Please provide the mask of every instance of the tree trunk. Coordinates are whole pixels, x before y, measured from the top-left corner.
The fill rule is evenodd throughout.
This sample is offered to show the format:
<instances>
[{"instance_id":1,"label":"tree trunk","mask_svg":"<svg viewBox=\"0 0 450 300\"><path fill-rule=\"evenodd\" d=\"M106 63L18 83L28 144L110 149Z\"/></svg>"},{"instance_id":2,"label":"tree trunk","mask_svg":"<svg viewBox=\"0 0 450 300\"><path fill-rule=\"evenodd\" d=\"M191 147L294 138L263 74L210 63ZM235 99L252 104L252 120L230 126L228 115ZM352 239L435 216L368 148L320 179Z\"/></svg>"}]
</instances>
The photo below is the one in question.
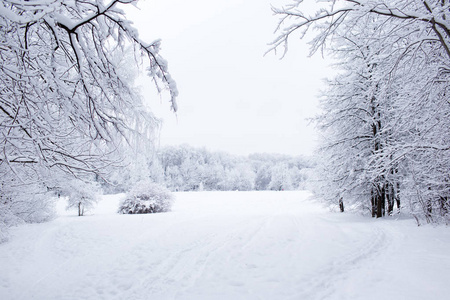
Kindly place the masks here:
<instances>
[{"instance_id":1,"label":"tree trunk","mask_svg":"<svg viewBox=\"0 0 450 300\"><path fill-rule=\"evenodd\" d=\"M432 203L431 199L427 199L425 204L426 206L426 211L425 215L427 222L427 223L431 223L433 219L432 216Z\"/></svg>"},{"instance_id":2,"label":"tree trunk","mask_svg":"<svg viewBox=\"0 0 450 300\"><path fill-rule=\"evenodd\" d=\"M339 204L340 212L344 212L344 205L342 197L339 199Z\"/></svg>"},{"instance_id":3,"label":"tree trunk","mask_svg":"<svg viewBox=\"0 0 450 300\"><path fill-rule=\"evenodd\" d=\"M371 190L371 197L372 213L372 217L375 217L376 215L376 208L377 204L376 199L376 192L375 194L373 187Z\"/></svg>"},{"instance_id":4,"label":"tree trunk","mask_svg":"<svg viewBox=\"0 0 450 300\"><path fill-rule=\"evenodd\" d=\"M394 206L395 202L395 194L394 187L392 183L387 183L386 192L386 198L388 205L388 215L392 215L393 213Z\"/></svg>"},{"instance_id":5,"label":"tree trunk","mask_svg":"<svg viewBox=\"0 0 450 300\"><path fill-rule=\"evenodd\" d=\"M448 197L444 197L440 196L439 199L439 201L441 213L442 216L446 216L448 213Z\"/></svg>"},{"instance_id":6,"label":"tree trunk","mask_svg":"<svg viewBox=\"0 0 450 300\"><path fill-rule=\"evenodd\" d=\"M81 202L79 202L78 205L78 216L83 216L84 212L84 209Z\"/></svg>"},{"instance_id":7,"label":"tree trunk","mask_svg":"<svg viewBox=\"0 0 450 300\"><path fill-rule=\"evenodd\" d=\"M379 218L383 216L383 207L382 194L377 191L376 198L376 205L377 203L376 212L376 217Z\"/></svg>"},{"instance_id":8,"label":"tree trunk","mask_svg":"<svg viewBox=\"0 0 450 300\"><path fill-rule=\"evenodd\" d=\"M381 187L379 184L378 186L375 197L376 201L376 217L379 218L384 216L385 214L385 198L386 194L385 189L385 184L381 184Z\"/></svg>"},{"instance_id":9,"label":"tree trunk","mask_svg":"<svg viewBox=\"0 0 450 300\"><path fill-rule=\"evenodd\" d=\"M395 195L396 204L397 204L398 213L400 213L400 207L401 203L400 198L400 184L398 181L396 184L397 187Z\"/></svg>"}]
</instances>

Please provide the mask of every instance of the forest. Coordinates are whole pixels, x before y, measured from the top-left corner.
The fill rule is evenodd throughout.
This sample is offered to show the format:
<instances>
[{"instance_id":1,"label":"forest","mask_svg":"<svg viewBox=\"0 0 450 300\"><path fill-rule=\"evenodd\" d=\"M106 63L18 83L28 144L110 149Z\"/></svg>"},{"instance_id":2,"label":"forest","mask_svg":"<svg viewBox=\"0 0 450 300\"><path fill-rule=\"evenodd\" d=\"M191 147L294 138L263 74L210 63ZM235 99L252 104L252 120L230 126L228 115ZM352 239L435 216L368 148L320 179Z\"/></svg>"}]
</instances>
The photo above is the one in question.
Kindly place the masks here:
<instances>
[{"instance_id":1,"label":"forest","mask_svg":"<svg viewBox=\"0 0 450 300\"><path fill-rule=\"evenodd\" d=\"M279 154L253 154L246 156L240 156L222 152L212 152L202 148L194 148L187 145L167 146L157 150L153 156L143 160L147 163L132 166L129 173L120 172L115 174L113 190L122 192L128 190L133 181L146 179L150 178L154 182L159 183L174 191L239 191L262 190L293 190L304 189L308 175L311 171L313 163L310 159L301 156L295 157ZM134 174L143 174L141 178L135 178ZM104 189L108 189L108 185L104 185Z\"/></svg>"},{"instance_id":2,"label":"forest","mask_svg":"<svg viewBox=\"0 0 450 300\"><path fill-rule=\"evenodd\" d=\"M416 0L412 1L394 0L385 1L365 0L333 1L321 1L320 9L313 12L304 8L307 1L296 1L280 9L275 8L274 13L280 17L279 36L272 44L272 50L288 51L288 40L313 35L311 42L311 53L320 52L330 54L336 61L337 77L329 79L321 97L322 114L315 121L323 136L319 164L317 168L318 184L314 191L330 203L341 201L358 206L377 218L392 214L404 207L420 222L448 223L450 204L450 64L450 3L446 0Z\"/></svg>"}]
</instances>

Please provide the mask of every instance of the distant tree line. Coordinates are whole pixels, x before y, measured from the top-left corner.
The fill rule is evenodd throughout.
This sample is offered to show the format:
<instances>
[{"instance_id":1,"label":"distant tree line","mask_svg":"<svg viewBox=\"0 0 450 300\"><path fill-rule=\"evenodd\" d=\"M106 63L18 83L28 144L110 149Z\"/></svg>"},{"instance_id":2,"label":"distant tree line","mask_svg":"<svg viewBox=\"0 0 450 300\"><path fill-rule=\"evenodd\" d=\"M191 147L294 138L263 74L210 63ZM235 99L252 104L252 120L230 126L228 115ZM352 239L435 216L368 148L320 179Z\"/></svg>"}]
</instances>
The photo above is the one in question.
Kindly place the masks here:
<instances>
[{"instance_id":1,"label":"distant tree line","mask_svg":"<svg viewBox=\"0 0 450 300\"><path fill-rule=\"evenodd\" d=\"M164 185L172 191L210 191L214 190L221 191L237 190L241 191L258 190L294 190L303 188L310 168L311 164L306 158L277 154L252 154L248 156L237 156L222 152L212 152L202 148L196 148L186 145L165 147L158 149L153 157L145 159L137 159L134 170L121 172L115 183L124 190L133 182L149 178L154 182Z\"/></svg>"}]
</instances>

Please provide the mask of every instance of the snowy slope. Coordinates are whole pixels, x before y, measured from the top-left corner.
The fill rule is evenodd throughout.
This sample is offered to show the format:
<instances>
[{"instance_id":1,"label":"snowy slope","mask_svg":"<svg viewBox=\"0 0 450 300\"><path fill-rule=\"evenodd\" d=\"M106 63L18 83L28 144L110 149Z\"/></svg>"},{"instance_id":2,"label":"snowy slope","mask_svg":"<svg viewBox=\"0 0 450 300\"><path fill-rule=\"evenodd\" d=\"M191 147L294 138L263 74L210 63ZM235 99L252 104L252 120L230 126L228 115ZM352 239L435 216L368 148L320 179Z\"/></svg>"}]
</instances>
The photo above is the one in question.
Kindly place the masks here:
<instances>
[{"instance_id":1,"label":"snowy slope","mask_svg":"<svg viewBox=\"0 0 450 300\"><path fill-rule=\"evenodd\" d=\"M64 212L62 202L59 208L61 216L50 223L23 226L13 229L10 242L0 245L0 299L231 299L448 299L450 271L450 233L447 227L416 227L412 220L378 220L346 214L331 213L309 200L307 192L204 192L200 193L176 193L177 200L172 212L163 214L143 215L119 215L115 213L121 195L106 196L89 216L76 217L74 212Z\"/></svg>"}]
</instances>

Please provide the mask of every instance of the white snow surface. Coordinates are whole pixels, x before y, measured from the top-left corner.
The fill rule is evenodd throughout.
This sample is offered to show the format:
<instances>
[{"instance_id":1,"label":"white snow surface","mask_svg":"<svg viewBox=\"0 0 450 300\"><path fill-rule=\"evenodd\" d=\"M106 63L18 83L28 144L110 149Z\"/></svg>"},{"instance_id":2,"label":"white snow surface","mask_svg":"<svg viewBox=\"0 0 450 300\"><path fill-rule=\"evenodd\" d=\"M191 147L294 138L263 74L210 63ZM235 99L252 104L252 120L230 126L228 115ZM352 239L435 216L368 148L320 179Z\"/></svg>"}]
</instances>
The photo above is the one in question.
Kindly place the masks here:
<instances>
[{"instance_id":1,"label":"white snow surface","mask_svg":"<svg viewBox=\"0 0 450 300\"><path fill-rule=\"evenodd\" d=\"M448 299L450 271L450 232L448 227L416 226L413 220L390 218L378 220L346 213L333 213L311 200L308 192L284 192L197 192L177 193L172 212L146 215L121 215L116 213L122 195L104 196L95 209L83 217L75 216L75 211L66 212L63 201L58 205L59 217L48 223L24 225L12 229L10 241L0 245L0 299L257 299Z\"/></svg>"}]
</instances>

